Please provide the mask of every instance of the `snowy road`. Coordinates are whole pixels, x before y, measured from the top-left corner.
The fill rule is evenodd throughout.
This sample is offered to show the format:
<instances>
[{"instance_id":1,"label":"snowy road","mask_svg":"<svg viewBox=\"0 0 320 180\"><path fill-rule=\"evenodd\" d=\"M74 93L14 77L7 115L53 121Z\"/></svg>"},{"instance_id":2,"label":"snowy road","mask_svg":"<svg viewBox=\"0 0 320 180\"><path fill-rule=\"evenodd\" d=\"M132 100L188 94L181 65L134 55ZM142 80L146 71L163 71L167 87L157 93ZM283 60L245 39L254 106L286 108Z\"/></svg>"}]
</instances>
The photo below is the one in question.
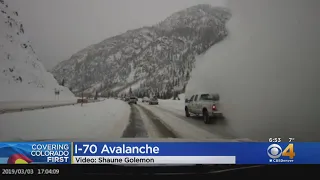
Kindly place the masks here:
<instances>
[{"instance_id":1,"label":"snowy road","mask_svg":"<svg viewBox=\"0 0 320 180\"><path fill-rule=\"evenodd\" d=\"M132 137L141 138L145 137L158 138L158 137L165 138L177 138L200 139L213 139L211 138L220 139L235 139L236 136L231 129L230 129L225 121L220 119L215 121L213 124L204 124L201 117L193 117L187 118L184 114L184 101L166 100L159 100L159 105L150 105L147 103L142 103L140 99L137 105L131 105L131 109L130 122L126 130L123 135L123 137Z\"/></svg>"},{"instance_id":2,"label":"snowy road","mask_svg":"<svg viewBox=\"0 0 320 180\"><path fill-rule=\"evenodd\" d=\"M150 111L164 123L175 133L177 137L192 139L205 139L209 138L228 139L235 139L236 137L228 127L223 120L218 120L211 124L204 124L201 117L192 117L188 118L184 116L184 111L177 109L173 109L172 107L163 105L151 105L140 103L139 106Z\"/></svg>"},{"instance_id":3,"label":"snowy road","mask_svg":"<svg viewBox=\"0 0 320 180\"><path fill-rule=\"evenodd\" d=\"M125 131L124 132L122 137L127 138L148 138L146 137L153 138L176 138L179 136L168 126L158 117L151 111L147 109L140 105L136 105L134 104L129 106L131 106L131 112L129 122Z\"/></svg>"},{"instance_id":4,"label":"snowy road","mask_svg":"<svg viewBox=\"0 0 320 180\"><path fill-rule=\"evenodd\" d=\"M186 118L183 111L180 106L182 102L168 101L160 102L160 105L149 105L140 101L137 105L128 105L128 103L120 100L110 99L104 101L95 103L84 104L83 108L79 103L73 106L67 106L29 111L4 114L0 115L0 141L27 141L70 140L74 139L79 140L109 141L113 139L126 138L165 138L170 139L179 138L195 140L208 139L233 139L235 138L226 124L221 121L208 125L203 123L202 119L196 117L190 118Z\"/></svg>"}]
</instances>

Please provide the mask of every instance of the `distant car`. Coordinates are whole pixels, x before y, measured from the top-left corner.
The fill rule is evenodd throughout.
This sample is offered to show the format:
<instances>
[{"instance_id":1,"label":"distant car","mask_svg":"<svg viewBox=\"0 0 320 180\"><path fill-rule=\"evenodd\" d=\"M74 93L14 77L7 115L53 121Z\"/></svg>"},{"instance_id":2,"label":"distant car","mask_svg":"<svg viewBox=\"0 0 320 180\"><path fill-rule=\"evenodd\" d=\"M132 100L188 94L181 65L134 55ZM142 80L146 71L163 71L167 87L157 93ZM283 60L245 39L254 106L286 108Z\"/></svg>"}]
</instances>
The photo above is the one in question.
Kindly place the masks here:
<instances>
[{"instance_id":1,"label":"distant car","mask_svg":"<svg viewBox=\"0 0 320 180\"><path fill-rule=\"evenodd\" d=\"M220 98L218 94L210 93L196 93L198 94L193 94L190 99L186 99L185 102L185 113L186 117L190 117L190 114L194 114L198 116L202 115L205 124L210 124L212 118L215 117L223 117L222 113L219 109L219 102Z\"/></svg>"},{"instance_id":2,"label":"distant car","mask_svg":"<svg viewBox=\"0 0 320 180\"><path fill-rule=\"evenodd\" d=\"M131 99L129 97L125 97L124 99L125 101L129 101Z\"/></svg>"},{"instance_id":3,"label":"distant car","mask_svg":"<svg viewBox=\"0 0 320 180\"><path fill-rule=\"evenodd\" d=\"M149 102L151 100L147 97L144 97L142 100L142 102Z\"/></svg>"},{"instance_id":4,"label":"distant car","mask_svg":"<svg viewBox=\"0 0 320 180\"><path fill-rule=\"evenodd\" d=\"M138 98L134 97L130 97L129 101L127 102L130 104L137 104Z\"/></svg>"},{"instance_id":5,"label":"distant car","mask_svg":"<svg viewBox=\"0 0 320 180\"><path fill-rule=\"evenodd\" d=\"M155 105L153 104L158 105L159 104L158 99L155 97L151 98L149 101L149 105Z\"/></svg>"}]
</instances>

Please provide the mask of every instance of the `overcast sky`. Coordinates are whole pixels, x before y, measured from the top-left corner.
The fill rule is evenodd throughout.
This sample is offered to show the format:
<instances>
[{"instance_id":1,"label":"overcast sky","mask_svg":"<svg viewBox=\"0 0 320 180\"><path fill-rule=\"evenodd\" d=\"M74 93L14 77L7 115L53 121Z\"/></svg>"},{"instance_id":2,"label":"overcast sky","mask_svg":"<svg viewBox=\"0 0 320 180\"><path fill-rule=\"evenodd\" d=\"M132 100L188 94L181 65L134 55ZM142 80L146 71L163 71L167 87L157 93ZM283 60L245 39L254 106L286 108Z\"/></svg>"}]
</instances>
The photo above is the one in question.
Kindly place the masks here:
<instances>
[{"instance_id":1,"label":"overcast sky","mask_svg":"<svg viewBox=\"0 0 320 180\"><path fill-rule=\"evenodd\" d=\"M220 6L224 5L224 0L10 0L8 2L11 7L18 10L20 14L20 18L25 26L26 32L32 42L35 49L39 57L47 69L50 69L59 62L67 59L73 54L89 45L100 42L106 38L125 32L130 29L138 28L143 26L152 25L164 19L173 13L182 9L198 4L206 3L216 6Z\"/></svg>"}]
</instances>

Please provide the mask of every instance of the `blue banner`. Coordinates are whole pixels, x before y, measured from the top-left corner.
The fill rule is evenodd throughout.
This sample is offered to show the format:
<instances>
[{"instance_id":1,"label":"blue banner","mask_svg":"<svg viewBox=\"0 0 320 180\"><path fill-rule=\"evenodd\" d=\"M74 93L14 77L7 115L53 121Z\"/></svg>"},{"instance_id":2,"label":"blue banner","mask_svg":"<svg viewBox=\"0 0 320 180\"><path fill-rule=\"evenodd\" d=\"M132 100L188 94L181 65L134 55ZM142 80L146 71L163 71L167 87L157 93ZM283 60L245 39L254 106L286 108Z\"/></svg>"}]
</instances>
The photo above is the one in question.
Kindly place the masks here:
<instances>
[{"instance_id":1,"label":"blue banner","mask_svg":"<svg viewBox=\"0 0 320 180\"><path fill-rule=\"evenodd\" d=\"M4 143L0 143L0 164L71 164L71 157L74 156L136 156L180 156L236 156L236 164L320 164L320 143L260 143L248 142L228 143L206 142L138 142L134 143L130 142L124 143L116 142L106 143L78 142L74 143L66 142L27 142L23 143L15 142L8 142Z\"/></svg>"},{"instance_id":2,"label":"blue banner","mask_svg":"<svg viewBox=\"0 0 320 180\"><path fill-rule=\"evenodd\" d=\"M0 143L0 164L71 164L71 155L72 155L71 151L72 147L70 142L13 142L8 142L4 143Z\"/></svg>"},{"instance_id":3,"label":"blue banner","mask_svg":"<svg viewBox=\"0 0 320 180\"><path fill-rule=\"evenodd\" d=\"M115 142L107 143L77 142L73 144L73 156L236 156L236 163L239 164L320 164L320 143L279 143L275 144L269 143L245 142L226 143L208 142L144 142L130 143L132 142L125 143Z\"/></svg>"}]
</instances>

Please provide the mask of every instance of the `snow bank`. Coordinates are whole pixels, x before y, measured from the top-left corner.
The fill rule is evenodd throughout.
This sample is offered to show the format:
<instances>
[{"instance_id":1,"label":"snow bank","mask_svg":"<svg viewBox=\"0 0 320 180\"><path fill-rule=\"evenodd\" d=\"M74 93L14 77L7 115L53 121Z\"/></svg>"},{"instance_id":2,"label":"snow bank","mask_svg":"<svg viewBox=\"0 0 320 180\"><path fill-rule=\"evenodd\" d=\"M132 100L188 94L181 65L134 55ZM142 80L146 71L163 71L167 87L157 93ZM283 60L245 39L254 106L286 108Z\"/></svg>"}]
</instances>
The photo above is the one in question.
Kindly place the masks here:
<instances>
[{"instance_id":1,"label":"snow bank","mask_svg":"<svg viewBox=\"0 0 320 180\"><path fill-rule=\"evenodd\" d=\"M0 17L0 57L2 58L0 61L0 101L49 101L56 100L54 93L56 89L60 90L59 100L71 100L75 99L73 94L67 88L59 86L53 75L47 72L40 61L38 59L30 42L25 34L25 30L22 23L18 19L19 14L11 10L11 6L5 3L0 3L0 10L1 8Z\"/></svg>"},{"instance_id":2,"label":"snow bank","mask_svg":"<svg viewBox=\"0 0 320 180\"><path fill-rule=\"evenodd\" d=\"M185 94L183 93L184 94L179 94L178 96L181 102L182 100L184 103L185 99Z\"/></svg>"},{"instance_id":3,"label":"snow bank","mask_svg":"<svg viewBox=\"0 0 320 180\"><path fill-rule=\"evenodd\" d=\"M159 106L160 106L167 109L172 109L182 111L184 111L184 108L185 102L180 100L159 100Z\"/></svg>"},{"instance_id":4,"label":"snow bank","mask_svg":"<svg viewBox=\"0 0 320 180\"><path fill-rule=\"evenodd\" d=\"M42 140L49 139L57 139L61 140L66 139L107 139L120 138L127 124L130 112L130 106L123 101L111 99L108 99L102 102L85 104L82 108L81 105L69 106L47 109L13 113L0 115L0 141Z\"/></svg>"},{"instance_id":5,"label":"snow bank","mask_svg":"<svg viewBox=\"0 0 320 180\"><path fill-rule=\"evenodd\" d=\"M229 0L228 5L232 13L232 19L226 24L230 34L228 38L213 47L197 61L196 69L192 73L192 77L187 87L187 94L199 91L207 91L219 93L221 98L221 109L226 117L229 124L242 137L265 140L270 137L294 137L298 140L313 141L320 141L319 131L320 103L319 88L320 90L319 71L320 63L319 59L320 55L319 46L320 38L319 34L320 30L319 11L320 1L314 0L303 1L299 0Z\"/></svg>"},{"instance_id":6,"label":"snow bank","mask_svg":"<svg viewBox=\"0 0 320 180\"><path fill-rule=\"evenodd\" d=\"M183 93L178 95L179 99L184 101L185 99L185 94ZM173 98L172 96L171 100L175 99ZM178 100L177 98L176 100Z\"/></svg>"},{"instance_id":7,"label":"snow bank","mask_svg":"<svg viewBox=\"0 0 320 180\"><path fill-rule=\"evenodd\" d=\"M159 99L159 106L162 106L160 107L167 109L171 109L172 111L172 109L180 111L183 111L184 113L185 98L185 94L180 94L177 96L181 99L179 100L172 100L174 99L167 100L163 100Z\"/></svg>"}]
</instances>

